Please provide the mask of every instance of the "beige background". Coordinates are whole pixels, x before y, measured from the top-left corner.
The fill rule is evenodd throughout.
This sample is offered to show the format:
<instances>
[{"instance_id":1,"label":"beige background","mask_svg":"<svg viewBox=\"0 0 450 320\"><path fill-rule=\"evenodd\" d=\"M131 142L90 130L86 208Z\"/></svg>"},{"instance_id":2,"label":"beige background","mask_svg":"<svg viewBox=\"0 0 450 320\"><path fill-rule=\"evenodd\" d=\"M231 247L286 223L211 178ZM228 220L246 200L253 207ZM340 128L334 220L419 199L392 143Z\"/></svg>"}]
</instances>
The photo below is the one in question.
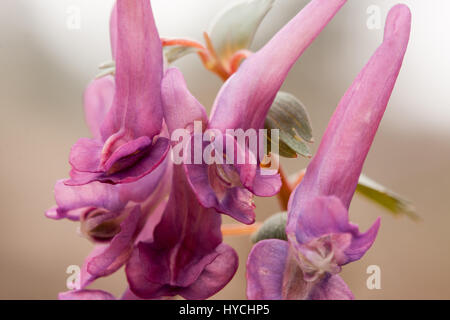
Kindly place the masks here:
<instances>
[{"instance_id":1,"label":"beige background","mask_svg":"<svg viewBox=\"0 0 450 320\"><path fill-rule=\"evenodd\" d=\"M45 219L42 212L53 204L52 188L55 180L67 176L69 168L67 161L70 147L80 137L89 135L83 120L81 98L84 87L97 72L96 65L109 59L108 20L112 0L2 0L0 6L0 213L0 299L52 299L65 288L67 266L81 263L92 245L76 234L77 225L69 222L56 222ZM409 0L414 19L411 44L395 91L365 168L367 174L414 201L423 219L419 224L404 218L397 219L363 199L356 197L351 208L352 219L365 229L379 216L383 216L381 232L373 248L361 261L345 267L343 275L358 299L450 299L450 236L449 193L450 145L450 23L448 19L450 0ZM369 30L366 26L368 6L380 5L383 23L388 10L395 2L390 0L349 0L346 6L302 58L289 75L284 89L297 95L308 107L313 121L316 139L320 140L330 116L341 97L382 39L382 30ZM188 36L199 39L213 17L229 1L223 0L154 0L153 4L161 35L167 36ZM217 78L203 70L196 57L189 57L177 64L185 74L191 90L209 109L221 84ZM307 0L277 0L276 6L268 16L258 34L254 47L259 48L285 23L306 4ZM225 238L240 251L241 266L235 279L217 298L245 298L244 263L251 246L248 237ZM366 268L373 264L380 265L382 272L382 290L369 291L366 287ZM118 294L125 288L124 276L121 270L115 277L99 281L97 286ZM81 8L81 30L66 29L67 10L72 4ZM278 210L276 199L257 200L259 221ZM293 172L306 166L307 161L301 159L287 162L289 171Z\"/></svg>"}]
</instances>

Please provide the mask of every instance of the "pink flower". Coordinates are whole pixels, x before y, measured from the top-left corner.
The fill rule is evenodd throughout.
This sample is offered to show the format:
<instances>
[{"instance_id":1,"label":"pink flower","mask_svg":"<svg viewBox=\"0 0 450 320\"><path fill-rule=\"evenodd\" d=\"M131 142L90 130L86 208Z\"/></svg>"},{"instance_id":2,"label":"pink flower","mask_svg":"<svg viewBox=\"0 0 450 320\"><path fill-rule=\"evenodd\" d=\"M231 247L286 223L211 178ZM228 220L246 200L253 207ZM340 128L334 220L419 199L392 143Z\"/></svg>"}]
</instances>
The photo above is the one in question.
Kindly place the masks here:
<instances>
[{"instance_id":1,"label":"pink flower","mask_svg":"<svg viewBox=\"0 0 450 320\"><path fill-rule=\"evenodd\" d=\"M255 245L248 259L248 298L254 299L349 299L354 297L343 280L337 275L343 265L360 259L372 245L376 237L380 224L379 218L366 233L360 233L357 226L349 222L348 211L365 160L391 95L402 64L409 40L411 24L411 13L406 5L397 5L390 11L386 24L384 41L358 76L339 104L329 124L318 151L308 168L304 179L294 192L290 199L286 231L288 236L288 241L274 240L264 240Z\"/></svg>"},{"instance_id":2,"label":"pink flower","mask_svg":"<svg viewBox=\"0 0 450 320\"><path fill-rule=\"evenodd\" d=\"M163 122L163 114L161 96L161 84L163 73L163 63L161 42L154 21L149 1L119 0L115 8L111 20L111 38L113 55L116 62L115 82L111 77L94 81L86 91L85 100L86 119L93 135L92 139L80 139L72 148L70 158L72 169L69 180L65 181L65 185L83 185L96 181L114 184L134 182L155 170L168 153L169 140L160 136Z\"/></svg>"},{"instance_id":3,"label":"pink flower","mask_svg":"<svg viewBox=\"0 0 450 320\"><path fill-rule=\"evenodd\" d=\"M289 71L298 59L344 4L347 0L313 0L260 50L246 59L235 74L225 83L217 96L209 122L207 121L203 107L188 91L182 75L173 69L167 71L163 81L164 115L170 131L191 125L182 119L190 112L193 105L197 111L197 120L202 120L205 128L218 132L217 141L231 141L234 137L226 134L228 129L257 130L262 129L268 112ZM185 164L189 182L201 204L207 208L211 208L228 215L245 224L252 224L255 220L253 196L270 197L279 193L281 185L280 176L275 172L262 174L258 163L245 160L245 166L223 164ZM259 155L254 151L234 142L236 151L242 153L244 159L258 159ZM227 154L220 146L215 146L215 151L220 154ZM221 144L223 149L225 144Z\"/></svg>"}]
</instances>

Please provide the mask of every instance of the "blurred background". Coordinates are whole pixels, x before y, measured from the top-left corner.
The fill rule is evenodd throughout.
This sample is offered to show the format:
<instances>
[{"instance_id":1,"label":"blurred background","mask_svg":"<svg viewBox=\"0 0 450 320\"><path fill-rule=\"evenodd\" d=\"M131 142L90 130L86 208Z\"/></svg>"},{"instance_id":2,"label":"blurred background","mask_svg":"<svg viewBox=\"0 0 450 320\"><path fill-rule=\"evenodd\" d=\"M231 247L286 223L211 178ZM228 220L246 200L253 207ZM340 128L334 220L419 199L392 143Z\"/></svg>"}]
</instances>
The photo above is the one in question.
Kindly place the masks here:
<instances>
[{"instance_id":1,"label":"blurred background","mask_svg":"<svg viewBox=\"0 0 450 320\"><path fill-rule=\"evenodd\" d=\"M113 0L2 0L0 12L0 165L0 299L55 299L58 292L66 290L66 268L70 265L80 265L92 246L87 240L77 235L77 224L66 221L56 222L45 219L44 211L54 204L52 189L56 180L68 176L68 157L70 148L78 138L89 136L82 109L82 95L85 87L96 74L99 63L110 59L108 22ZM414 222L405 217L395 218L366 200L357 196L351 206L351 218L365 231L378 216L382 216L382 227L375 245L362 260L345 267L342 275L358 299L450 299L450 173L450 19L450 0L410 0L403 2L409 5L413 14L413 26L410 46L395 90L364 170L367 175L410 199L415 203L422 221ZM347 4L303 56L289 75L283 90L294 94L306 104L312 119L316 141L320 140L330 117L341 97L382 40L383 30L367 28L368 8L374 5L380 9L382 27L388 10L398 2L390 0L349 0ZM152 0L160 35L168 37L189 37L200 41L212 18L230 1L226 0ZM221 85L219 78L204 69L195 55L175 63L185 74L191 90L209 110ZM252 49L258 49L309 1L303 0L278 0L258 32ZM233 281L214 298L227 299L245 299L245 262L251 246L248 236L224 239L237 249L240 255L241 265ZM126 286L122 270L112 277L98 281L95 286L119 295ZM257 199L257 219L261 221L279 210L277 199ZM368 290L366 268L377 264L381 269L381 290ZM286 168L291 174L307 166L307 159L286 160ZM67 19L78 10L80 14L80 28L73 28Z\"/></svg>"}]
</instances>

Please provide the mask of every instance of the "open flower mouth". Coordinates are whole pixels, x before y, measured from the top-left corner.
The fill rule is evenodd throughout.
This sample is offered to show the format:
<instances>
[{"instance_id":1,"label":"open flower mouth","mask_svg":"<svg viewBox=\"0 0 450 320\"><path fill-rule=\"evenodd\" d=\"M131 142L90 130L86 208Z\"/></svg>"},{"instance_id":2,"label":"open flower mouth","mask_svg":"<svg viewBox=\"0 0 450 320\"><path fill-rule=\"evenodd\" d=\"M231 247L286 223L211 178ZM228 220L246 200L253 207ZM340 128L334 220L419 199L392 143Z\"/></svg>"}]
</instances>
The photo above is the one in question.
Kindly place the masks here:
<instances>
[{"instance_id":1,"label":"open flower mouth","mask_svg":"<svg viewBox=\"0 0 450 320\"><path fill-rule=\"evenodd\" d=\"M300 246L300 250L298 251L297 258L303 272L305 281L310 282L315 282L326 274L338 274L341 269L336 261L331 235L327 235L323 237L305 245Z\"/></svg>"},{"instance_id":2,"label":"open flower mouth","mask_svg":"<svg viewBox=\"0 0 450 320\"><path fill-rule=\"evenodd\" d=\"M103 152L104 155L110 154L110 156L103 161L102 168L107 175L112 175L116 173L120 172L132 166L142 159L150 150L152 146L152 142L150 138L146 137L141 137L137 139L129 142L122 145L117 148L112 153L110 150L114 144L106 145Z\"/></svg>"},{"instance_id":3,"label":"open flower mouth","mask_svg":"<svg viewBox=\"0 0 450 320\"><path fill-rule=\"evenodd\" d=\"M81 230L82 234L92 241L96 243L104 243L108 242L116 236L121 230L120 224L126 216L122 214L113 212L109 212L104 210L98 209L87 210L87 212L81 216Z\"/></svg>"},{"instance_id":4,"label":"open flower mouth","mask_svg":"<svg viewBox=\"0 0 450 320\"><path fill-rule=\"evenodd\" d=\"M208 167L209 178L212 188L216 191L218 195L222 194L227 189L238 187L242 187L242 185L239 174L235 168L230 165L220 164L214 164Z\"/></svg>"},{"instance_id":5,"label":"open flower mouth","mask_svg":"<svg viewBox=\"0 0 450 320\"><path fill-rule=\"evenodd\" d=\"M128 168L132 166L143 158L149 152L150 148L151 147L148 147L141 150L137 150L133 153L127 156L121 158L113 163L110 167L106 172L107 175L112 175Z\"/></svg>"}]
</instances>

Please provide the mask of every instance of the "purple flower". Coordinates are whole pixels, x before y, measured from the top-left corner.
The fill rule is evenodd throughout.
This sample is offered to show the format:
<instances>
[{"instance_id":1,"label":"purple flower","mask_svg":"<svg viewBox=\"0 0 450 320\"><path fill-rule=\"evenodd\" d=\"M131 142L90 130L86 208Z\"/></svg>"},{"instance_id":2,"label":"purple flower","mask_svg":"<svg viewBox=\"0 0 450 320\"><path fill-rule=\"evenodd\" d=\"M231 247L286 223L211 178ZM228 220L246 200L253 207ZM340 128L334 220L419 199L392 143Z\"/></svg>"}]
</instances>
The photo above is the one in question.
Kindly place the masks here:
<instances>
[{"instance_id":1,"label":"purple flower","mask_svg":"<svg viewBox=\"0 0 450 320\"><path fill-rule=\"evenodd\" d=\"M161 42L154 21L149 1L118 0L113 12L111 23L111 34L112 50L116 63L115 82L111 77L94 81L87 90L85 98L86 118L93 135L93 139L81 138L72 148L70 156L71 178L63 183L67 185L84 185L94 181L116 184L133 182L152 172L165 159L169 146L168 139L160 137L163 121L161 94L161 82L163 74L163 63Z\"/></svg>"},{"instance_id":2,"label":"purple flower","mask_svg":"<svg viewBox=\"0 0 450 320\"><path fill-rule=\"evenodd\" d=\"M143 238L147 239L152 236L154 228L160 221L167 202L167 198L171 186L170 182L172 173L172 168L168 158L152 173L134 183L117 185L112 185L96 182L81 186L66 186L60 180L55 187L55 194L58 205L46 212L47 217L54 219L67 218L74 221L80 221L80 230L82 234L94 242L96 246L84 262L81 278L81 287L84 288L98 278L107 276L115 272L128 261L134 246Z\"/></svg>"},{"instance_id":3,"label":"purple flower","mask_svg":"<svg viewBox=\"0 0 450 320\"><path fill-rule=\"evenodd\" d=\"M57 181L54 192L57 205L46 212L47 217L58 220L66 218L75 221L80 221L82 234L94 242L96 246L86 260L82 269L81 282L82 290L97 278L110 275L127 263L135 244L142 240L151 238L154 229L161 219L171 187L172 166L167 155L170 146L166 138L158 137L162 128L163 114L160 93L162 70L161 44L154 22L149 1L143 0L118 0L112 14L111 23L112 45L117 64L117 70L115 80L111 77L102 78L91 83L85 92L85 105L86 119L94 139L83 139L72 149L71 163L76 165L72 172L72 179ZM103 160L106 169L93 169ZM77 170L84 167L92 172Z\"/></svg>"},{"instance_id":4,"label":"purple flower","mask_svg":"<svg viewBox=\"0 0 450 320\"><path fill-rule=\"evenodd\" d=\"M71 291L60 293L58 296L59 300L113 300L117 299L114 296L107 292L100 290L74 290L76 291Z\"/></svg>"},{"instance_id":5,"label":"purple flower","mask_svg":"<svg viewBox=\"0 0 450 320\"><path fill-rule=\"evenodd\" d=\"M233 142L234 136L228 134L227 130L241 129L243 132L249 129L257 130L262 129L268 111L289 71L296 61L347 0L313 0L264 47L246 60L238 70L223 86L215 101L211 118L208 124L203 112L198 113L198 119L204 123L203 128L214 132L214 151L220 154L226 154L223 141L231 141L234 150L245 159L255 161L245 161L245 165L227 164L217 163L213 165L205 164L185 164L189 182L201 204L207 208L211 208L228 215L245 224L252 224L255 220L253 195L268 197L273 196L279 192L282 182L276 171L262 173L259 164L259 151L248 149L245 141ZM182 75L172 69L168 71L163 80L162 92L163 96L165 119L171 129L192 127L192 123L188 124L180 120L190 109L184 109L186 105L202 106L188 93ZM204 144L203 148L209 147Z\"/></svg>"},{"instance_id":6,"label":"purple flower","mask_svg":"<svg viewBox=\"0 0 450 320\"><path fill-rule=\"evenodd\" d=\"M365 160L385 110L399 73L409 40L411 24L411 13L406 5L397 5L391 10L387 19L384 40L369 62L361 72L338 106L330 122L318 151L308 168L304 179L294 192L290 199L288 221L286 229L289 241L267 240L259 242L253 249L249 257L247 274L248 282L247 294L250 299L352 299L353 295L341 278L337 275L343 265L361 258L374 242L380 225L379 218L366 233L360 233L357 226L349 222L348 211Z\"/></svg>"},{"instance_id":7,"label":"purple flower","mask_svg":"<svg viewBox=\"0 0 450 320\"><path fill-rule=\"evenodd\" d=\"M145 239L136 246L126 267L127 278L132 292L138 297L148 299L179 295L187 299L206 299L221 290L233 277L238 267L238 257L234 250L227 245L222 243L221 224L221 216L213 209L207 209L201 206L187 182L183 167L175 164L170 198L161 220L154 231L152 239Z\"/></svg>"},{"instance_id":8,"label":"purple flower","mask_svg":"<svg viewBox=\"0 0 450 320\"><path fill-rule=\"evenodd\" d=\"M222 243L221 222L221 216L215 209L203 207L197 199L187 180L185 169L182 165L173 165L172 187L167 205L158 224L149 238L142 238L135 247L126 268L127 277L130 288L129 292L137 297L147 299L157 299L163 297L179 295L187 299L206 299L222 289L233 278L238 266L238 256L232 248ZM195 120L206 122L206 114L203 108L188 91L179 71L174 68L167 72L163 86L165 94L165 109L176 108L181 102L183 107L172 113L172 117L166 117L166 122L170 135L179 128L189 128Z\"/></svg>"}]
</instances>

